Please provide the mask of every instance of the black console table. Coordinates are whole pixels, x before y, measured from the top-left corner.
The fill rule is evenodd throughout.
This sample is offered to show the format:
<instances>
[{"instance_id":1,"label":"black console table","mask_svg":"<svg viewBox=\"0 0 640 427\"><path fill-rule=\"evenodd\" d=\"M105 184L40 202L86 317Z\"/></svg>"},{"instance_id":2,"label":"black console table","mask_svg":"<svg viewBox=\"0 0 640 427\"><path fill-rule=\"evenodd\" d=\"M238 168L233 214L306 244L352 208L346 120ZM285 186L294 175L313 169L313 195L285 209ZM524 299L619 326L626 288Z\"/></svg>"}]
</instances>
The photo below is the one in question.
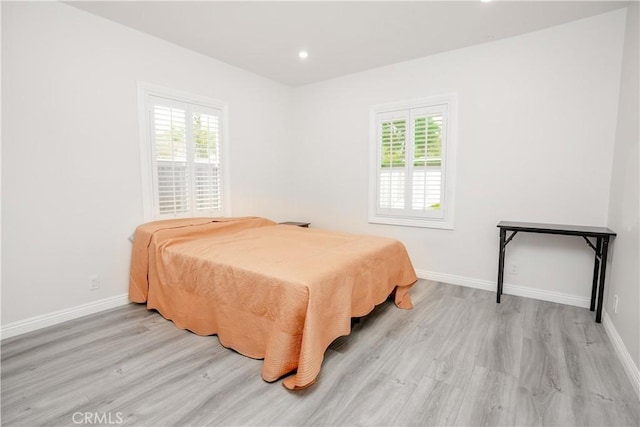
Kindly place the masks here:
<instances>
[{"instance_id":1,"label":"black console table","mask_svg":"<svg viewBox=\"0 0 640 427\"><path fill-rule=\"evenodd\" d=\"M596 307L596 293L597 299L596 322L601 323L602 310L608 249L610 239L616 236L615 232L605 227L579 226L552 224L545 224L502 221L497 226L500 230L500 240L497 287L497 303L500 303L500 298L503 292L503 285L505 250L506 246L518 232L524 232L548 234L567 235L583 237L589 247L595 251L595 258L590 308L592 312ZM595 239L595 245L591 242L590 238ZM507 231L512 232L507 239Z\"/></svg>"}]
</instances>

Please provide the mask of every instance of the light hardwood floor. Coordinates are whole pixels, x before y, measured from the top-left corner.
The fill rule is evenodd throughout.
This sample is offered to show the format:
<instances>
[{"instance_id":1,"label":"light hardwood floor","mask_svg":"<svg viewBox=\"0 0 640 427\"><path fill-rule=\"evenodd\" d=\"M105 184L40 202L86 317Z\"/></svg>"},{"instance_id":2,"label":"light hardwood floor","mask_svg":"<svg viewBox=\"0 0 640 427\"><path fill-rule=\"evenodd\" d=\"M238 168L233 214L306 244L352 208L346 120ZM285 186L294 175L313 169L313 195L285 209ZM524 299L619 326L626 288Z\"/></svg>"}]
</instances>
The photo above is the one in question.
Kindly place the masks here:
<instances>
[{"instance_id":1,"label":"light hardwood floor","mask_svg":"<svg viewBox=\"0 0 640 427\"><path fill-rule=\"evenodd\" d=\"M318 382L308 390L289 392L279 382L268 384L260 378L261 362L222 347L215 336L205 338L179 329L156 313L134 304L2 341L2 425L75 426L88 412L90 420L141 426L226 425L464 425L589 425L598 426L639 425L639 403L604 330L589 310L505 295L501 304L495 304L494 293L422 280L411 291L415 307L412 311L399 310L390 301L382 304L355 326L350 336L337 339L328 350Z\"/></svg>"}]
</instances>

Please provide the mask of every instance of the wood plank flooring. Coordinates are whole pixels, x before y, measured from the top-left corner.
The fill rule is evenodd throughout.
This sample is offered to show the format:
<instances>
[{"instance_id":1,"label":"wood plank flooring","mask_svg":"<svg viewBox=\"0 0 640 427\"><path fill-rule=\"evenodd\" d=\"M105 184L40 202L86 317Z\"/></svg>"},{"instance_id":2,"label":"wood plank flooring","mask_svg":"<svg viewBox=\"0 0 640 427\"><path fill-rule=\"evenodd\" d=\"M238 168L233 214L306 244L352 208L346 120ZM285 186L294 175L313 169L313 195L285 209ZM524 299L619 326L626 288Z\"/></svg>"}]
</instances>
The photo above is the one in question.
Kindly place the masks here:
<instances>
[{"instance_id":1,"label":"wood plank flooring","mask_svg":"<svg viewBox=\"0 0 640 427\"><path fill-rule=\"evenodd\" d=\"M410 311L400 310L387 301L355 325L351 335L337 339L327 351L318 382L308 390L289 392L279 382L268 384L260 378L261 362L222 347L215 336L205 338L179 329L157 313L133 304L2 341L1 410L3 426L61 426L122 424L140 426L268 425L457 426L552 426L556 425L639 426L640 404L604 330L586 309L504 295L502 304L495 304L494 293L422 280L411 291L415 308Z\"/></svg>"}]
</instances>

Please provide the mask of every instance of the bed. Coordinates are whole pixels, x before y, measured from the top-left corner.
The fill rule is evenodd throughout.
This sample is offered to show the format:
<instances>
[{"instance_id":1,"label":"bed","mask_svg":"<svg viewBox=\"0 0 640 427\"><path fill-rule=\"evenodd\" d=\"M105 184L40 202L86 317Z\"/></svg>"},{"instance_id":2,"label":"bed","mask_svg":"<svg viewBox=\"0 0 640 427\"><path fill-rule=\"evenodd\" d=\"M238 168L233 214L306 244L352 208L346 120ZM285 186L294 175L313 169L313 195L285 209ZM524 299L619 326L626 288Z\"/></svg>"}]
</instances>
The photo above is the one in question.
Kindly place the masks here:
<instances>
[{"instance_id":1,"label":"bed","mask_svg":"<svg viewBox=\"0 0 640 427\"><path fill-rule=\"evenodd\" d=\"M240 218L197 218L157 221L141 225L136 230L133 242L129 291L131 302L146 303L148 309L154 309L178 327L202 335L217 334L222 345L252 358L264 359L261 372L263 380L271 382L293 372L282 384L289 389L304 389L316 382L327 346L336 338L350 333L351 318L364 316L391 295L399 308L412 309L409 290L418 278L402 243L393 239L334 232L278 224L265 218L244 217Z\"/></svg>"}]
</instances>

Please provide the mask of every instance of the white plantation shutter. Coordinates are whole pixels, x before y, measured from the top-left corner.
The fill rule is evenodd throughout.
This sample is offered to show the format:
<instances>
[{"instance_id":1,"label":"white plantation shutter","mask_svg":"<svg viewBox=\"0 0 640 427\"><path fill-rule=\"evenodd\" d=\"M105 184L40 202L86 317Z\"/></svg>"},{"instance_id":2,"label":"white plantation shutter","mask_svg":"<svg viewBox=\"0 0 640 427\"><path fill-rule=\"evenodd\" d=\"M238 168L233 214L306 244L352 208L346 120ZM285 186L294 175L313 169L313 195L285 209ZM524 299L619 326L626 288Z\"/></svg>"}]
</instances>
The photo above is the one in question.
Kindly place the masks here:
<instances>
[{"instance_id":1,"label":"white plantation shutter","mask_svg":"<svg viewBox=\"0 0 640 427\"><path fill-rule=\"evenodd\" d=\"M220 170L220 116L217 110L199 108L192 112L195 157L194 165L195 173L194 181L195 187L195 207L197 211L220 211L222 202L221 198L222 194Z\"/></svg>"},{"instance_id":2,"label":"white plantation shutter","mask_svg":"<svg viewBox=\"0 0 640 427\"><path fill-rule=\"evenodd\" d=\"M406 158L407 156L407 127L408 117L404 114L390 114L380 115L378 125L378 131L380 144L379 163L380 161L379 182L379 207L385 209L404 209L405 205L406 179L408 175Z\"/></svg>"},{"instance_id":3,"label":"white plantation shutter","mask_svg":"<svg viewBox=\"0 0 640 427\"><path fill-rule=\"evenodd\" d=\"M411 188L412 196L411 210L418 212L432 211L433 216L442 216L441 210L444 193L444 186L442 152L447 148L443 146L442 137L445 131L444 113L443 106L439 106L426 109L416 109L411 111L413 131L412 176Z\"/></svg>"},{"instance_id":4,"label":"white plantation shutter","mask_svg":"<svg viewBox=\"0 0 640 427\"><path fill-rule=\"evenodd\" d=\"M222 110L159 96L149 95L148 104L154 196L155 217L223 216L223 192L221 168L222 122Z\"/></svg>"},{"instance_id":5,"label":"white plantation shutter","mask_svg":"<svg viewBox=\"0 0 640 427\"><path fill-rule=\"evenodd\" d=\"M190 211L189 196L189 166L187 161L186 116L186 105L159 99L153 98L152 123L152 147L154 154L156 177L156 183L158 207L160 215L176 215Z\"/></svg>"},{"instance_id":6,"label":"white plantation shutter","mask_svg":"<svg viewBox=\"0 0 640 427\"><path fill-rule=\"evenodd\" d=\"M442 133L444 125L443 105L429 108L416 108L378 114L378 140L379 150L378 163L379 167L378 178L378 212L390 215L400 215L408 217L442 217L441 198L443 194L442 188L444 181L442 174Z\"/></svg>"},{"instance_id":7,"label":"white plantation shutter","mask_svg":"<svg viewBox=\"0 0 640 427\"><path fill-rule=\"evenodd\" d=\"M455 102L455 97L444 97L379 107L372 107L372 121L375 121L375 130L372 139L372 161L375 165L372 176L372 192L370 198L370 221L391 224L423 226L434 226L440 228L451 228L453 179L447 175L448 161L453 162L453 140L449 131L452 107Z\"/></svg>"}]
</instances>

